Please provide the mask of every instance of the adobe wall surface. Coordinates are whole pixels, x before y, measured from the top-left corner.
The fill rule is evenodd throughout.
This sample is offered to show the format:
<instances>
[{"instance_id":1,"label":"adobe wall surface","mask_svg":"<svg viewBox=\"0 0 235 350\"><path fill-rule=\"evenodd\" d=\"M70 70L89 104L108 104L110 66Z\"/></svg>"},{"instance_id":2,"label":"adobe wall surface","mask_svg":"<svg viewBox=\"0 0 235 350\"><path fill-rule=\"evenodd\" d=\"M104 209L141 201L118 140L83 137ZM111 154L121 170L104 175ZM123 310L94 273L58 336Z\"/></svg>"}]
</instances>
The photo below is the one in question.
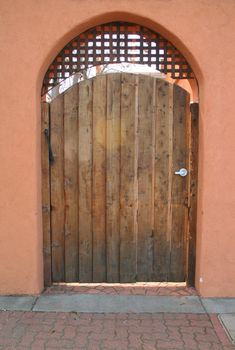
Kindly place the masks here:
<instances>
[{"instance_id":1,"label":"adobe wall surface","mask_svg":"<svg viewBox=\"0 0 235 350\"><path fill-rule=\"evenodd\" d=\"M0 180L1 193L0 210L0 294L27 294L40 292L43 287L42 234L41 197L40 131L40 93L43 77L52 59L66 43L81 32L97 24L115 20L125 20L139 23L159 32L173 42L187 58L196 73L199 83L200 113L200 144L198 229L196 283L198 291L204 296L235 296L235 187L234 182L235 164L234 160L235 148L234 86L235 70L234 58L235 52L234 38L235 34L235 0L134 0L44 0L0 0L0 43L1 53L0 116L1 120L0 137L0 159L1 163Z\"/></svg>"}]
</instances>

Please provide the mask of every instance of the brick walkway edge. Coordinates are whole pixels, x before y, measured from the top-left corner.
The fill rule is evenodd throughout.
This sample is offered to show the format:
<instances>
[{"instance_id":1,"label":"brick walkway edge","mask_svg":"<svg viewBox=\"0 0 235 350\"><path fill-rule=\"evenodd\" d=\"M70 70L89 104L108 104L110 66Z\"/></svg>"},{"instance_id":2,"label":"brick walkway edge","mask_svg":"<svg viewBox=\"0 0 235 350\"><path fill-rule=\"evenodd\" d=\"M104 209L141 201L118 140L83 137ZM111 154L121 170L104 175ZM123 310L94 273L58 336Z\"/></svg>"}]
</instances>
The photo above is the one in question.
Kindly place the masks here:
<instances>
[{"instance_id":1,"label":"brick walkway edge","mask_svg":"<svg viewBox=\"0 0 235 350\"><path fill-rule=\"evenodd\" d=\"M26 312L20 312L2 311L0 314L0 350L24 350L28 349L33 350L67 349L88 350L110 350L112 349L123 350L129 349L134 350L151 350L155 349L160 350L168 349L193 350L230 350L235 349L229 341L218 320L216 315L210 316L206 314L171 314L167 313L139 314L134 313L128 314L109 313L105 314L86 313Z\"/></svg>"}]
</instances>

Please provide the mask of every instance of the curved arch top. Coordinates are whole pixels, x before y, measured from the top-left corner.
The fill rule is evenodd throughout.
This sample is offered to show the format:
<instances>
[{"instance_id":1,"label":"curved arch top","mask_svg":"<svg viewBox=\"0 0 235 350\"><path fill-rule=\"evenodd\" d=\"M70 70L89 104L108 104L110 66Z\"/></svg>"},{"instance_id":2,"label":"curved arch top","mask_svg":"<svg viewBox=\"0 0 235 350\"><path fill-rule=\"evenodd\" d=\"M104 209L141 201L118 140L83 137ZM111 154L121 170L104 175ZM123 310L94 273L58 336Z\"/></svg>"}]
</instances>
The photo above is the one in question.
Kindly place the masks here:
<instances>
[{"instance_id":1,"label":"curved arch top","mask_svg":"<svg viewBox=\"0 0 235 350\"><path fill-rule=\"evenodd\" d=\"M95 66L106 65L112 63L131 63L148 65L163 73L170 74L173 79L194 79L195 77L191 67L184 57L172 43L158 33L138 24L125 22L112 22L98 25L80 34L72 40L63 48L50 65L43 80L42 95L69 77L79 72L84 72L89 68Z\"/></svg>"}]
</instances>

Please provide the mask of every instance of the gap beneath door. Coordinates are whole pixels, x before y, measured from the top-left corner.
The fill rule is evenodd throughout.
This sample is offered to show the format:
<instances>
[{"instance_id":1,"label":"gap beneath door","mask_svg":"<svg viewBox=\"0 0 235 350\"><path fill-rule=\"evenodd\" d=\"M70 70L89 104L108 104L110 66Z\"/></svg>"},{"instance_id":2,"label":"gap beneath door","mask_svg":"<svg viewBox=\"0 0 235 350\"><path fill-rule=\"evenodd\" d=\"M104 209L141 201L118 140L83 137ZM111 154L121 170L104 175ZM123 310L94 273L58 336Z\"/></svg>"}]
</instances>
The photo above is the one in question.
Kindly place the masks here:
<instances>
[{"instance_id":1,"label":"gap beneath door","mask_svg":"<svg viewBox=\"0 0 235 350\"><path fill-rule=\"evenodd\" d=\"M47 287L43 293L45 295L68 294L86 294L109 295L137 295L160 296L187 296L198 295L195 289L191 287L187 287L185 282L146 282L139 282L137 283L54 283L51 287Z\"/></svg>"}]
</instances>

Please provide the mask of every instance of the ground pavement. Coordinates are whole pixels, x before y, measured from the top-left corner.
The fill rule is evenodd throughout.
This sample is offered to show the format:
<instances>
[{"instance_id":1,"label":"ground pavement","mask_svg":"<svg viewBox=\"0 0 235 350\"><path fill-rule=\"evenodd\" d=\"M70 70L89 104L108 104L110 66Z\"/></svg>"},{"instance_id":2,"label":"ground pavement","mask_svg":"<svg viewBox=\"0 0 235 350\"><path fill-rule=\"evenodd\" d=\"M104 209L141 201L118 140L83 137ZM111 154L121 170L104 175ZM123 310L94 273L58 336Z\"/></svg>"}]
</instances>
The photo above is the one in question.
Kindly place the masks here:
<instances>
[{"instance_id":1,"label":"ground pavement","mask_svg":"<svg viewBox=\"0 0 235 350\"><path fill-rule=\"evenodd\" d=\"M36 298L0 297L0 350L27 349L37 350L48 349L109 350L113 349L150 350L176 349L187 350L230 350L235 349L220 323L217 316L218 311L231 310L234 306L234 300L229 300L225 307L222 302L217 303L198 298L194 290L179 285L161 284L120 286L116 285L65 285L54 286L48 289L41 295ZM98 305L98 312L78 312L81 307L89 309L91 299L87 301L84 297L93 297L92 307ZM116 308L111 313L109 307L113 307L110 302L105 303L106 296L114 300ZM132 312L119 312L119 304L115 300L119 300L127 311L131 308ZM135 302L136 298L141 298L142 308ZM149 309L150 302L152 302L154 311ZM167 311L167 306L170 312L161 312L162 307ZM61 312L65 306L67 312ZM108 312L101 312L106 307ZM140 312L134 312L136 307ZM193 312L183 312L189 309ZM58 298L62 302L58 304ZM53 308L53 312L47 311ZM150 311L145 312L146 308Z\"/></svg>"}]
</instances>

